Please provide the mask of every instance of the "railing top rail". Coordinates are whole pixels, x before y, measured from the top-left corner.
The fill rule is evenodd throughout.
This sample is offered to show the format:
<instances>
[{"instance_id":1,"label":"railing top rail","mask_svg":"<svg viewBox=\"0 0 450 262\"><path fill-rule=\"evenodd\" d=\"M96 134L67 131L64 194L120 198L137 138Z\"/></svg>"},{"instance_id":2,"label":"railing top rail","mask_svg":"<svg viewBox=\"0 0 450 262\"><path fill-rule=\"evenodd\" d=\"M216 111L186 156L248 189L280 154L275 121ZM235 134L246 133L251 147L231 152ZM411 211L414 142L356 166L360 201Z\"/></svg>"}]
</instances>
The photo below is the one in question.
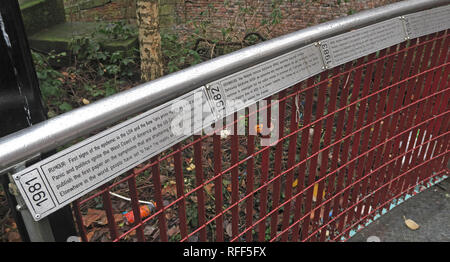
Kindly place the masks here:
<instances>
[{"instance_id":1,"label":"railing top rail","mask_svg":"<svg viewBox=\"0 0 450 262\"><path fill-rule=\"evenodd\" d=\"M82 107L9 135L0 139L0 171L36 155L53 149L70 141L142 111L147 110L174 99L199 87L213 81L259 63L263 62L314 42L372 24L399 16L423 10L448 4L448 0L408 0L361 12L356 14L317 25L248 47L168 75Z\"/></svg>"}]
</instances>

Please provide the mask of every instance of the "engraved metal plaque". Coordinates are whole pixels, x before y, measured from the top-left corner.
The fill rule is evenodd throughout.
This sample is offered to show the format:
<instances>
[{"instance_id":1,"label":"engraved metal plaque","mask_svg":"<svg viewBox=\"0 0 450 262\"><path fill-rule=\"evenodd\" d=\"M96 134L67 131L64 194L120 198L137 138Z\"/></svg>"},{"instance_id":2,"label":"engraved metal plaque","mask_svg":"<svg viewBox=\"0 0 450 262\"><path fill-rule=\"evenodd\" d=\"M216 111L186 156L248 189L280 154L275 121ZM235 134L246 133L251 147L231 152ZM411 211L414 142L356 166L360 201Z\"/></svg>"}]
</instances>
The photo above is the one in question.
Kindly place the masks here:
<instances>
[{"instance_id":1,"label":"engraved metal plaque","mask_svg":"<svg viewBox=\"0 0 450 262\"><path fill-rule=\"evenodd\" d=\"M204 86L175 100L157 107L115 126L31 166L13 176L18 187L36 221L52 213L58 209L98 187L173 145L214 122L214 118L205 95ZM173 129L178 126L178 133Z\"/></svg>"},{"instance_id":2,"label":"engraved metal plaque","mask_svg":"<svg viewBox=\"0 0 450 262\"><path fill-rule=\"evenodd\" d=\"M217 119L233 113L299 82L322 71L323 65L319 50L313 45L309 45L301 48L241 71L206 85L209 98ZM235 103L239 101L242 103Z\"/></svg>"},{"instance_id":3,"label":"engraved metal plaque","mask_svg":"<svg viewBox=\"0 0 450 262\"><path fill-rule=\"evenodd\" d=\"M407 15L404 16L405 28L408 38L414 38L423 36L432 33L441 31L450 28L450 5L444 6Z\"/></svg>"},{"instance_id":4,"label":"engraved metal plaque","mask_svg":"<svg viewBox=\"0 0 450 262\"><path fill-rule=\"evenodd\" d=\"M331 68L345 63L372 53L399 43L405 40L405 35L402 22L400 19L395 18L372 25L333 37L327 39L320 42L320 48L326 67Z\"/></svg>"}]
</instances>

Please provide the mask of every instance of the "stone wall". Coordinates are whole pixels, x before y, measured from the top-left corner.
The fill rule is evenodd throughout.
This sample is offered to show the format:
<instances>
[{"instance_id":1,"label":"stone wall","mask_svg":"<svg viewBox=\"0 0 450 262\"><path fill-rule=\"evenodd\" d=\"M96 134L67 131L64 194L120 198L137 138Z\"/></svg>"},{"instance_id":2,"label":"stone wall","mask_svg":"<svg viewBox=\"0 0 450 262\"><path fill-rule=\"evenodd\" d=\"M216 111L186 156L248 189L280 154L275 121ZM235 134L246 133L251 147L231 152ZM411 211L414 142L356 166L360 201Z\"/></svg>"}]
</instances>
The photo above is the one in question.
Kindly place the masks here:
<instances>
[{"instance_id":1,"label":"stone wall","mask_svg":"<svg viewBox=\"0 0 450 262\"><path fill-rule=\"evenodd\" d=\"M268 26L263 30L257 30L268 38L274 37L302 29L306 27L352 14L359 11L374 8L401 0L159 0L160 18L160 26L162 31L172 31L186 33L185 29L192 29L192 22L197 23L208 21L212 23L207 27L214 33L220 32L221 28L228 28L232 27L238 30L249 32L253 28L259 27L265 19L269 25L273 15L279 10L282 18L279 24L272 27ZM126 20L135 24L136 12L136 0L89 0L93 2L103 2L107 3L102 6L85 10L78 10L76 15L68 21L93 21L97 20L106 21ZM80 4L87 0L66 0L71 4ZM246 14L241 9L251 7L256 8ZM282 3L277 6L273 6L273 2ZM68 15L69 9L66 9L66 15ZM34 1L45 1L43 0L30 0Z\"/></svg>"},{"instance_id":2,"label":"stone wall","mask_svg":"<svg viewBox=\"0 0 450 262\"><path fill-rule=\"evenodd\" d=\"M25 28L27 35L31 35L41 30L52 26L58 24L64 23L65 21L64 9L63 0L21 0L20 3L20 7Z\"/></svg>"},{"instance_id":3,"label":"stone wall","mask_svg":"<svg viewBox=\"0 0 450 262\"><path fill-rule=\"evenodd\" d=\"M270 21L271 17L274 13L274 8L272 4L273 0L230 0L226 1L212 0L160 0L161 30L178 30L186 27L186 22L190 21L194 21L198 22L208 16L212 23L211 27L222 28L230 27L230 22L235 27L243 31L250 28L259 26L263 20ZM291 32L340 17L346 16L359 11L374 8L398 1L400 0L288 0L282 1L278 0L278 2L282 2L278 9L281 13L282 17L280 24L263 33L268 37L274 37ZM255 7L258 11L251 11L245 15L241 9L246 7Z\"/></svg>"},{"instance_id":4,"label":"stone wall","mask_svg":"<svg viewBox=\"0 0 450 262\"><path fill-rule=\"evenodd\" d=\"M175 29L177 25L178 25L184 22L184 17L179 11L184 4L185 0L159 0L160 6L159 4L160 26L163 30L168 29Z\"/></svg>"}]
</instances>

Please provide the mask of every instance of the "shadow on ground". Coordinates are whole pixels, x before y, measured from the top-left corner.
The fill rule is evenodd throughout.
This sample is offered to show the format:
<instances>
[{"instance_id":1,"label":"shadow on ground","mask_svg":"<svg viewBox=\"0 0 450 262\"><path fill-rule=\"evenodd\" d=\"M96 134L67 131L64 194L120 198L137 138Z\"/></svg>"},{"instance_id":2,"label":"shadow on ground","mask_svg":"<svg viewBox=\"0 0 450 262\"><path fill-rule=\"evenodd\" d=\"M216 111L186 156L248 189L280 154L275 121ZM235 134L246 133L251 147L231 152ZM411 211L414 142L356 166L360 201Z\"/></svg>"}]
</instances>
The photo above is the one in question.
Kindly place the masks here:
<instances>
[{"instance_id":1,"label":"shadow on ground","mask_svg":"<svg viewBox=\"0 0 450 262\"><path fill-rule=\"evenodd\" d=\"M450 241L450 178L447 179L416 195L393 209L350 238L347 242L363 242L374 239L373 236L378 237L381 242L427 242ZM414 231L408 228L404 222L403 216L414 221L421 227Z\"/></svg>"}]
</instances>

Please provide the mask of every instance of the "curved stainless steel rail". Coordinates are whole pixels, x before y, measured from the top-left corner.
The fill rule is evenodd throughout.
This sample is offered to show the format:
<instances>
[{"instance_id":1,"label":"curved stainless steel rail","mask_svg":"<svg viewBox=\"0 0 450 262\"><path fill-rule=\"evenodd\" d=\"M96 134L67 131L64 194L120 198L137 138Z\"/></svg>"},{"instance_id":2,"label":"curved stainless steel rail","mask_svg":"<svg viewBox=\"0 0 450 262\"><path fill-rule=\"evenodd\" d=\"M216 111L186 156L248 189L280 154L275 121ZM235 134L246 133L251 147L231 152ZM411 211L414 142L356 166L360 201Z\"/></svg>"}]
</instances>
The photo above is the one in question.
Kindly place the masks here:
<instances>
[{"instance_id":1,"label":"curved stainless steel rail","mask_svg":"<svg viewBox=\"0 0 450 262\"><path fill-rule=\"evenodd\" d=\"M369 10L297 31L211 60L168 75L82 107L9 135L0 139L0 171L40 153L51 150L72 140L109 125L134 114L151 108L176 98L205 84L288 52L319 40L340 34L348 31L402 15L448 4L448 0L408 0Z\"/></svg>"}]
</instances>

